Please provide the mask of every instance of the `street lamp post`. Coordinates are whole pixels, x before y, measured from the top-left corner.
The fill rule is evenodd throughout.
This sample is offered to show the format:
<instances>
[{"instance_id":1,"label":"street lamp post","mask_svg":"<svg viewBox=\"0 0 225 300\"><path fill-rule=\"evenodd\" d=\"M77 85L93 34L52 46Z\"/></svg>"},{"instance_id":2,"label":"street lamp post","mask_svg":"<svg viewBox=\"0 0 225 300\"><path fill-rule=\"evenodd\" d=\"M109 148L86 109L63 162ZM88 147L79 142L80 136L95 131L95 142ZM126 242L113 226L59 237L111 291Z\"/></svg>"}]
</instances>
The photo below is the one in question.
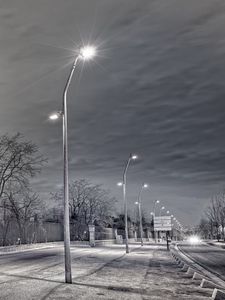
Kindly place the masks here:
<instances>
[{"instance_id":1,"label":"street lamp post","mask_svg":"<svg viewBox=\"0 0 225 300\"><path fill-rule=\"evenodd\" d=\"M135 160L139 157L138 156L134 154L130 154L130 155L125 166L125 168L123 174L123 179L122 183L118 183L118 185L123 187L123 197L124 209L125 227L125 239L126 249L126 253L129 253L128 234L128 228L127 211L127 206L126 189L126 181L127 181L126 177L128 168L130 164L131 160Z\"/></svg>"},{"instance_id":2,"label":"street lamp post","mask_svg":"<svg viewBox=\"0 0 225 300\"><path fill-rule=\"evenodd\" d=\"M176 224L175 223L176 221L176 217L173 217L172 221L174 221L175 221L175 222L172 223L174 224L172 224L174 229L175 239L176 241L177 239L177 231Z\"/></svg>"},{"instance_id":3,"label":"street lamp post","mask_svg":"<svg viewBox=\"0 0 225 300\"><path fill-rule=\"evenodd\" d=\"M154 203L153 212L155 218L155 216L156 204L160 203L160 200L155 200Z\"/></svg>"},{"instance_id":4,"label":"street lamp post","mask_svg":"<svg viewBox=\"0 0 225 300\"><path fill-rule=\"evenodd\" d=\"M157 204L160 203L160 200L156 200L154 201L153 214L153 222L155 222L156 207ZM156 232L154 229L154 232L155 242L157 242ZM154 226L155 228L155 223Z\"/></svg>"},{"instance_id":5,"label":"street lamp post","mask_svg":"<svg viewBox=\"0 0 225 300\"><path fill-rule=\"evenodd\" d=\"M95 54L95 48L89 46L81 48L78 54L75 59L69 74L65 87L63 94L63 100L62 111L56 114L52 114L50 117L51 120L55 120L62 116L63 122L63 151L64 173L64 245L65 267L65 283L72 283L71 259L70 246L70 233L69 210L69 188L68 165L68 132L67 127L68 123L67 114L67 94L73 75L75 69L79 59L84 60L91 59Z\"/></svg>"},{"instance_id":6,"label":"street lamp post","mask_svg":"<svg viewBox=\"0 0 225 300\"><path fill-rule=\"evenodd\" d=\"M165 206L162 206L159 213L160 218L162 215L162 211L165 210ZM161 240L161 231L159 231L159 237Z\"/></svg>"},{"instance_id":7,"label":"street lamp post","mask_svg":"<svg viewBox=\"0 0 225 300\"><path fill-rule=\"evenodd\" d=\"M138 201L136 202L138 205L139 215L140 229L141 245L142 247L143 245L143 231L142 216L141 203L142 199L141 197L143 189L148 187L149 186L145 183L141 186L138 196Z\"/></svg>"},{"instance_id":8,"label":"street lamp post","mask_svg":"<svg viewBox=\"0 0 225 300\"><path fill-rule=\"evenodd\" d=\"M160 217L162 213L162 209L163 211L165 208L163 205L160 210Z\"/></svg>"}]
</instances>

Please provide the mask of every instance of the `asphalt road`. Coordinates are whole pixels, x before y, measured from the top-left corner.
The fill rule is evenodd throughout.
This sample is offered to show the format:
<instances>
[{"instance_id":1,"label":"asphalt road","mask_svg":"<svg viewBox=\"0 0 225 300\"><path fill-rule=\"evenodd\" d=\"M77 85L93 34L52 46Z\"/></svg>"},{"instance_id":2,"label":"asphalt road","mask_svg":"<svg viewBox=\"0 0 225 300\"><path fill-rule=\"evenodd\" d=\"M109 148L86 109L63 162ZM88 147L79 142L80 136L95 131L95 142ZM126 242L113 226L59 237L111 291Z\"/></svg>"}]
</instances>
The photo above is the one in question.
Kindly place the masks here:
<instances>
[{"instance_id":1,"label":"asphalt road","mask_svg":"<svg viewBox=\"0 0 225 300\"><path fill-rule=\"evenodd\" d=\"M166 249L166 245L147 244L142 247L138 244L131 244L131 253L125 254L125 245L112 245L101 247L92 248L82 245L71 246L73 279L73 284L64 284L64 275L63 245L56 245L46 248L29 250L27 251L0 255L0 300L72 300L76 299L81 300L143 300L147 299L156 300L166 299L170 300L174 299L181 300L193 299L193 295L202 300L206 299L210 296L208 291L203 290L194 284L191 279L183 277L177 264Z\"/></svg>"},{"instance_id":2,"label":"asphalt road","mask_svg":"<svg viewBox=\"0 0 225 300\"><path fill-rule=\"evenodd\" d=\"M225 281L225 249L224 249L214 246L209 245L205 243L201 243L197 245L193 245L187 244L183 243L185 244L179 245L180 249L191 258L196 262L210 271L219 276L219 277Z\"/></svg>"}]
</instances>

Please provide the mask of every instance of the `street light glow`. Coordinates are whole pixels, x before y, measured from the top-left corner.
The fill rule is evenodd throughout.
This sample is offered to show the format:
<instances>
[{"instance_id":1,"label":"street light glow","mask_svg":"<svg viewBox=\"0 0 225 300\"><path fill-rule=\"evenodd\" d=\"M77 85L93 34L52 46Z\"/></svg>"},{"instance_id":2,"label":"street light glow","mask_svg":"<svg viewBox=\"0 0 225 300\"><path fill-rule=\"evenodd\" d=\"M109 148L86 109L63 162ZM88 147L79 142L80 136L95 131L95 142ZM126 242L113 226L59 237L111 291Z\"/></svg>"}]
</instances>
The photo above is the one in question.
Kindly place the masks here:
<instances>
[{"instance_id":1,"label":"street light glow","mask_svg":"<svg viewBox=\"0 0 225 300\"><path fill-rule=\"evenodd\" d=\"M167 213L168 214L171 212L168 210Z\"/></svg>"},{"instance_id":2,"label":"street light glow","mask_svg":"<svg viewBox=\"0 0 225 300\"><path fill-rule=\"evenodd\" d=\"M88 45L86 46L81 48L80 51L80 57L84 60L89 60L93 58L96 54L96 48L92 46Z\"/></svg>"},{"instance_id":3,"label":"street light glow","mask_svg":"<svg viewBox=\"0 0 225 300\"><path fill-rule=\"evenodd\" d=\"M136 201L135 203L136 205L140 203Z\"/></svg>"},{"instance_id":4,"label":"street light glow","mask_svg":"<svg viewBox=\"0 0 225 300\"><path fill-rule=\"evenodd\" d=\"M160 200L157 200L156 203L160 203Z\"/></svg>"},{"instance_id":5,"label":"street light glow","mask_svg":"<svg viewBox=\"0 0 225 300\"><path fill-rule=\"evenodd\" d=\"M134 160L138 159L138 156L134 154L132 154L131 157L132 160Z\"/></svg>"},{"instance_id":6,"label":"street light glow","mask_svg":"<svg viewBox=\"0 0 225 300\"><path fill-rule=\"evenodd\" d=\"M122 186L124 184L122 182L118 182L117 185L118 186Z\"/></svg>"},{"instance_id":7,"label":"street light glow","mask_svg":"<svg viewBox=\"0 0 225 300\"><path fill-rule=\"evenodd\" d=\"M53 113L55 114L51 114L49 117L50 120L57 120L59 118L59 114L57 113Z\"/></svg>"},{"instance_id":8,"label":"street light glow","mask_svg":"<svg viewBox=\"0 0 225 300\"><path fill-rule=\"evenodd\" d=\"M148 184L144 183L146 184L143 184L143 188L148 188Z\"/></svg>"},{"instance_id":9,"label":"street light glow","mask_svg":"<svg viewBox=\"0 0 225 300\"><path fill-rule=\"evenodd\" d=\"M161 210L164 210L166 208L163 206L162 205Z\"/></svg>"}]
</instances>

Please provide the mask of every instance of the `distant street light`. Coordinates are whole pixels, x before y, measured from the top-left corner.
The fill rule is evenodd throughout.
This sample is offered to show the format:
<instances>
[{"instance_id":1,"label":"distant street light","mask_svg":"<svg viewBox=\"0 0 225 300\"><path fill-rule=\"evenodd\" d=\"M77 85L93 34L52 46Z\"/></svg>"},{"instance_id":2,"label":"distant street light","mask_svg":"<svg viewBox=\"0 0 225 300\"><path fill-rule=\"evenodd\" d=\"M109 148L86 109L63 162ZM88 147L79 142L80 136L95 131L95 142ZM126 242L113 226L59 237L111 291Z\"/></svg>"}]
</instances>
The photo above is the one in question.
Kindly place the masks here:
<instances>
[{"instance_id":1,"label":"distant street light","mask_svg":"<svg viewBox=\"0 0 225 300\"><path fill-rule=\"evenodd\" d=\"M126 253L129 253L128 234L128 228L127 211L127 206L126 189L126 184L127 178L126 180L127 171L131 161L134 160L135 160L139 157L138 156L134 154L130 154L130 155L126 163L125 168L123 174L123 181L117 184L119 186L123 186L123 195L124 209L125 227L125 239L126 249Z\"/></svg>"},{"instance_id":2,"label":"distant street light","mask_svg":"<svg viewBox=\"0 0 225 300\"><path fill-rule=\"evenodd\" d=\"M63 149L64 171L64 244L65 266L65 283L72 283L71 261L70 244L70 234L69 211L69 189L68 166L68 138L67 127L68 123L67 118L67 94L72 78L75 69L79 60L86 60L90 59L94 56L96 51L94 47L88 45L88 46L81 48L79 52L75 58L69 75L67 80L63 94L63 103L61 112L55 113L49 116L50 120L55 120L62 116L63 122Z\"/></svg>"},{"instance_id":3,"label":"distant street light","mask_svg":"<svg viewBox=\"0 0 225 300\"><path fill-rule=\"evenodd\" d=\"M168 209L166 213L169 214L170 212Z\"/></svg>"},{"instance_id":4,"label":"distant street light","mask_svg":"<svg viewBox=\"0 0 225 300\"><path fill-rule=\"evenodd\" d=\"M60 117L60 113L58 112L56 113L55 113L49 116L49 119L52 120L56 120Z\"/></svg>"},{"instance_id":5,"label":"distant street light","mask_svg":"<svg viewBox=\"0 0 225 300\"><path fill-rule=\"evenodd\" d=\"M142 216L141 205L142 199L141 197L143 189L148 188L148 184L144 183L146 184L142 184L142 185L139 192L138 197L138 201L134 203L137 204L138 204L139 214L140 229L141 245L142 247L143 245L143 231Z\"/></svg>"},{"instance_id":6,"label":"distant street light","mask_svg":"<svg viewBox=\"0 0 225 300\"><path fill-rule=\"evenodd\" d=\"M165 208L166 207L162 206L160 210L160 217L162 212Z\"/></svg>"},{"instance_id":7,"label":"distant street light","mask_svg":"<svg viewBox=\"0 0 225 300\"><path fill-rule=\"evenodd\" d=\"M153 208L154 218L155 216L156 205L160 203L160 200L156 200L155 199Z\"/></svg>"}]
</instances>

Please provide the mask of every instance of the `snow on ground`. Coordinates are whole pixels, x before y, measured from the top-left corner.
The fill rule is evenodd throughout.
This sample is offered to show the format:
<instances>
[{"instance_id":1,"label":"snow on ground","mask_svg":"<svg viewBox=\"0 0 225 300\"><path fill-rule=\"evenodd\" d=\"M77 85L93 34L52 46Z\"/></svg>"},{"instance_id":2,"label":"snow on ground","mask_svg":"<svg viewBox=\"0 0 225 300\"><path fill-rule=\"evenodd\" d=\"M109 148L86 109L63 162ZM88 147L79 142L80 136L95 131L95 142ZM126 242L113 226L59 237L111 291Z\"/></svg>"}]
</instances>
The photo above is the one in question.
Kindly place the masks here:
<instances>
[{"instance_id":1,"label":"snow on ground","mask_svg":"<svg viewBox=\"0 0 225 300\"><path fill-rule=\"evenodd\" d=\"M138 244L131 244L132 253L124 254L125 250L123 245L112 245L101 247L91 248L87 246L72 246L72 256L73 284L64 284L64 275L63 250L62 246L57 246L55 249L49 248L8 255L0 258L0 299L12 300L13 299L18 300L37 299L42 300L79 299L83 300L88 299L128 300L163 299L210 299L213 290L202 289L188 277L181 272L164 245L146 245L142 247Z\"/></svg>"}]
</instances>

